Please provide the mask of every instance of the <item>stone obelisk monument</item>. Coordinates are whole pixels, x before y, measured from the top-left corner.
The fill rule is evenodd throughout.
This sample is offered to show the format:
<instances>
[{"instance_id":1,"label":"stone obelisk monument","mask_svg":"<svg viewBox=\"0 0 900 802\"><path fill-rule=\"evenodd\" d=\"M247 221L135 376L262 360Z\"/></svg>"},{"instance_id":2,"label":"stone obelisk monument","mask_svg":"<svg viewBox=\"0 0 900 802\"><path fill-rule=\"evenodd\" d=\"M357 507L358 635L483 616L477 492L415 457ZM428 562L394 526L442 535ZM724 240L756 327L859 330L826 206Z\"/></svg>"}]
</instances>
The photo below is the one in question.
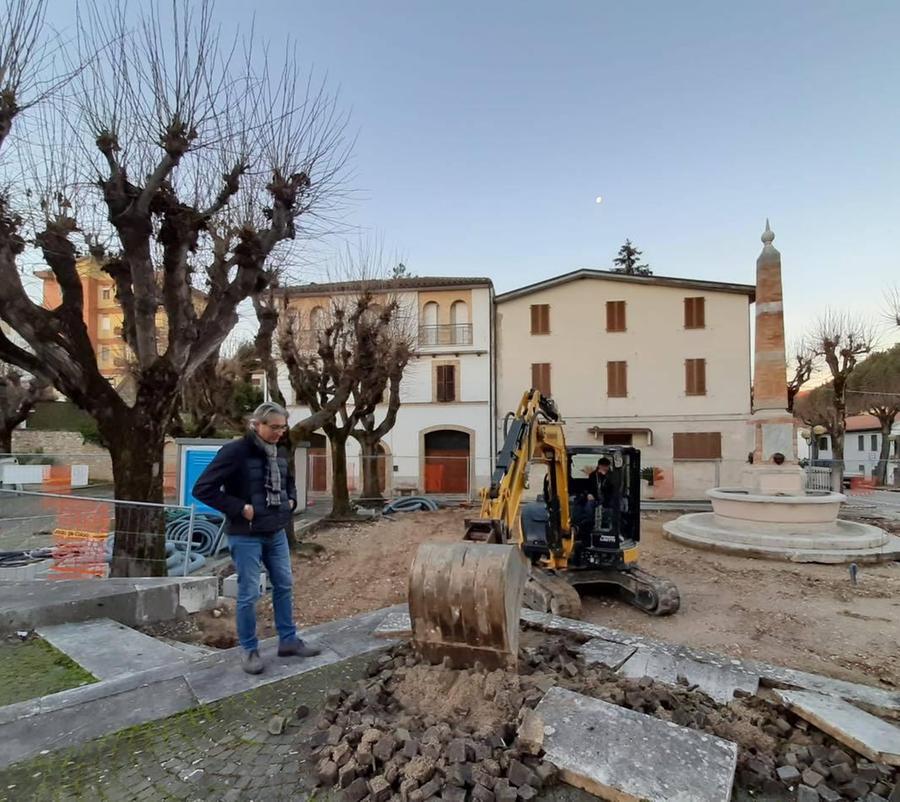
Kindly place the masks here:
<instances>
[{"instance_id":1,"label":"stone obelisk monument","mask_svg":"<svg viewBox=\"0 0 900 802\"><path fill-rule=\"evenodd\" d=\"M753 447L753 461L743 473L743 486L752 493L769 494L803 494L803 474L797 463L795 428L793 417L787 410L787 387L781 265L781 255L773 245L774 236L767 219L765 231L762 235L763 249L757 261L753 395L752 414L750 421Z\"/></svg>"}]
</instances>

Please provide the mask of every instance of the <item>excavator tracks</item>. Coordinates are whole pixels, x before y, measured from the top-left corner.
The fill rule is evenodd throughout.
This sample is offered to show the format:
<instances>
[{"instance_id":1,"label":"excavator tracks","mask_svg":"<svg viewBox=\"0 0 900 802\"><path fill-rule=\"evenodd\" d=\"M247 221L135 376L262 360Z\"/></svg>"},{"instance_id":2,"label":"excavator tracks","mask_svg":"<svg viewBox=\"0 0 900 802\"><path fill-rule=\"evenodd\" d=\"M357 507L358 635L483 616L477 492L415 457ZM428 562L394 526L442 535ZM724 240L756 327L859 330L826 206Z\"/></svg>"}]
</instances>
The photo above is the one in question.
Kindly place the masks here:
<instances>
[{"instance_id":1,"label":"excavator tracks","mask_svg":"<svg viewBox=\"0 0 900 802\"><path fill-rule=\"evenodd\" d=\"M533 567L531 575L525 585L523 602L526 607L541 612L547 612L567 618L580 619L581 615L581 599L576 589L564 578L556 574Z\"/></svg>"},{"instance_id":2,"label":"excavator tracks","mask_svg":"<svg viewBox=\"0 0 900 802\"><path fill-rule=\"evenodd\" d=\"M680 596L676 585L669 580L659 577L637 568L620 571L612 570L575 570L566 575L570 583L577 586L598 585L612 585L619 588L625 601L650 615L665 616L675 613L680 608Z\"/></svg>"}]
</instances>

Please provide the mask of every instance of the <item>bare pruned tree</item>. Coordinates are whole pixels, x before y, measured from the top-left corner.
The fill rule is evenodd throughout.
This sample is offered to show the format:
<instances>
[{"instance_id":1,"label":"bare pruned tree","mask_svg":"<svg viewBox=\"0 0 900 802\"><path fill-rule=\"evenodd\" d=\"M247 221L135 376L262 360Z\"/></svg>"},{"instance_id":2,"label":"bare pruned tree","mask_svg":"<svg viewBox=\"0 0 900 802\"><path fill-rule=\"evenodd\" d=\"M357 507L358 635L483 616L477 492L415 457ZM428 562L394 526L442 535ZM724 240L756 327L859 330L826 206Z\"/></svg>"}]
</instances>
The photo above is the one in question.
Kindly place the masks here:
<instances>
[{"instance_id":1,"label":"bare pruned tree","mask_svg":"<svg viewBox=\"0 0 900 802\"><path fill-rule=\"evenodd\" d=\"M835 488L839 490L843 483L844 437L847 409L847 384L861 358L873 350L877 340L874 328L869 322L844 312L829 310L819 320L809 340L814 353L823 359L829 370L834 401L834 417L832 430L834 469L832 475Z\"/></svg>"},{"instance_id":2,"label":"bare pruned tree","mask_svg":"<svg viewBox=\"0 0 900 802\"><path fill-rule=\"evenodd\" d=\"M813 347L805 339L792 344L788 351L790 355L788 366L787 403L787 410L792 413L794 406L794 400L801 389L809 380L815 368L817 356Z\"/></svg>"},{"instance_id":3,"label":"bare pruned tree","mask_svg":"<svg viewBox=\"0 0 900 802\"><path fill-rule=\"evenodd\" d=\"M25 87L59 85L52 73L39 72L44 4L35 0L7 0L18 21L0 28L0 140L5 140L0 168L6 189L0 196L0 316L29 346L24 350L0 335L0 358L47 380L95 418L112 457L117 498L161 502L163 439L185 381L214 355L238 320L238 305L270 286L273 264L296 239L318 232L342 197L342 178L349 153L335 98L300 69L295 51L289 48L278 65L273 51L250 36L223 39L210 0L185 1L136 7L120 2L87 6L78 18L77 41L65 52L85 54L85 62L67 70L76 79L33 108L18 99ZM115 280L116 299L123 312L123 337L136 367L134 403L122 398L100 372L84 316L85 301L79 266L87 255ZM112 571L115 576L164 573L163 541L152 533L116 537ZM31 246L37 248L59 285L61 302L52 310L30 300L20 276ZM28 137L7 136L20 122Z\"/></svg>"},{"instance_id":4,"label":"bare pruned tree","mask_svg":"<svg viewBox=\"0 0 900 802\"><path fill-rule=\"evenodd\" d=\"M809 391L796 396L793 410L794 416L809 427L812 458L817 460L819 451L818 444L817 430L822 430L833 438L834 432L837 427L833 388L830 383L816 387Z\"/></svg>"},{"instance_id":5,"label":"bare pruned tree","mask_svg":"<svg viewBox=\"0 0 900 802\"><path fill-rule=\"evenodd\" d=\"M329 439L332 457L332 518L342 518L351 514L347 473L346 442L360 417L374 411L375 401L369 394L363 398L364 406L355 406L350 403L354 393L360 383L378 371L377 361L380 355L378 331L384 312L376 312L372 294L364 291L351 299L342 296L333 302L328 319L317 329L303 329L293 315L287 315L279 333L280 350L297 403L307 407L311 414L291 431L292 441L303 440L321 427Z\"/></svg>"},{"instance_id":6,"label":"bare pruned tree","mask_svg":"<svg viewBox=\"0 0 900 802\"><path fill-rule=\"evenodd\" d=\"M885 291L886 313L887 320L892 327L900 328L900 285L895 285Z\"/></svg>"},{"instance_id":7,"label":"bare pruned tree","mask_svg":"<svg viewBox=\"0 0 900 802\"><path fill-rule=\"evenodd\" d=\"M900 413L900 343L887 351L874 353L859 364L848 382L848 409L852 414L869 413L878 419L881 432L881 440L878 464L874 472L874 477L879 484L886 484L891 442L890 437L894 422Z\"/></svg>"},{"instance_id":8,"label":"bare pruned tree","mask_svg":"<svg viewBox=\"0 0 900 802\"><path fill-rule=\"evenodd\" d=\"M52 392L46 382L38 378L25 378L21 372L13 366L0 362L0 454L8 454L12 452L12 431L27 419L38 401L50 398Z\"/></svg>"}]
</instances>

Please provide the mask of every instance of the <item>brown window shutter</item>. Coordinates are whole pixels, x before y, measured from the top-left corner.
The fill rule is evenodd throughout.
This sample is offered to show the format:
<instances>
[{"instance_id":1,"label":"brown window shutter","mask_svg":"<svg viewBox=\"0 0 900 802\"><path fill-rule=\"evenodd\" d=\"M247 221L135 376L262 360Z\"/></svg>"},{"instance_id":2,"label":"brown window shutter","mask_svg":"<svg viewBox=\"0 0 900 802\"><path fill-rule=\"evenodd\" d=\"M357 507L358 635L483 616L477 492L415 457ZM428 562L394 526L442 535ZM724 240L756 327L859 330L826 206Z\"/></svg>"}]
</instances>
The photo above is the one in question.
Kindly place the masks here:
<instances>
[{"instance_id":1,"label":"brown window shutter","mask_svg":"<svg viewBox=\"0 0 900 802\"><path fill-rule=\"evenodd\" d=\"M550 330L549 317L550 307L546 304L531 305L530 309L531 315L531 334L548 334Z\"/></svg>"},{"instance_id":2,"label":"brown window shutter","mask_svg":"<svg viewBox=\"0 0 900 802\"><path fill-rule=\"evenodd\" d=\"M721 459L721 432L693 432L691 433L674 433L673 438L673 458L685 460L700 460Z\"/></svg>"},{"instance_id":3,"label":"brown window shutter","mask_svg":"<svg viewBox=\"0 0 900 802\"><path fill-rule=\"evenodd\" d=\"M705 297L688 297L684 298L684 324L685 328L690 329L705 328Z\"/></svg>"},{"instance_id":4,"label":"brown window shutter","mask_svg":"<svg viewBox=\"0 0 900 802\"><path fill-rule=\"evenodd\" d=\"M550 363L533 363L531 367L532 369L532 387L537 390L543 395L547 396L551 396Z\"/></svg>"},{"instance_id":5,"label":"brown window shutter","mask_svg":"<svg viewBox=\"0 0 900 802\"><path fill-rule=\"evenodd\" d=\"M607 332L622 332L626 330L626 326L625 311L626 305L624 301L606 301L607 327Z\"/></svg>"},{"instance_id":6,"label":"brown window shutter","mask_svg":"<svg viewBox=\"0 0 900 802\"><path fill-rule=\"evenodd\" d=\"M619 397L627 397L627 363L623 361L607 362L607 374L608 396L612 398Z\"/></svg>"},{"instance_id":7,"label":"brown window shutter","mask_svg":"<svg viewBox=\"0 0 900 802\"><path fill-rule=\"evenodd\" d=\"M685 389L686 395L697 396L701 396L706 395L706 363L705 359L687 359L685 362Z\"/></svg>"},{"instance_id":8,"label":"brown window shutter","mask_svg":"<svg viewBox=\"0 0 900 802\"><path fill-rule=\"evenodd\" d=\"M455 376L455 366L451 365L437 365L436 370L437 387L436 400L439 402L450 402L456 400Z\"/></svg>"}]
</instances>

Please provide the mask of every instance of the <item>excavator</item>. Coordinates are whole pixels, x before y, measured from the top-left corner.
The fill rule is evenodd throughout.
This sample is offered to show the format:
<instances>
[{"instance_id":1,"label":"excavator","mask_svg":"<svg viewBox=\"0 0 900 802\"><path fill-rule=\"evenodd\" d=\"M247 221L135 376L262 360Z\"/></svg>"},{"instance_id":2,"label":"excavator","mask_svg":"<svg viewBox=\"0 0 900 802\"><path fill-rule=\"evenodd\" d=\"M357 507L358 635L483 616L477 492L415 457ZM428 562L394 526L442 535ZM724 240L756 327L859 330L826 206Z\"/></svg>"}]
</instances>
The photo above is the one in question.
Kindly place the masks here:
<instances>
[{"instance_id":1,"label":"excavator","mask_svg":"<svg viewBox=\"0 0 900 802\"><path fill-rule=\"evenodd\" d=\"M438 647L435 653L472 650L489 655L509 644L509 615L502 610L518 603L513 591L505 589L506 579L522 572L520 562L531 563L520 601L530 609L579 619L582 605L578 589L614 587L627 602L652 615L663 616L677 612L680 602L678 589L672 582L645 572L638 565L640 533L640 451L630 446L567 447L564 425L554 401L533 388L524 394L516 411L506 417L505 437L489 487L482 488L480 517L466 521L465 543L487 545L491 552L480 554L477 547L424 544L413 563L409 591L411 616ZM524 496L535 473L543 473L542 491L533 502ZM607 466L602 483L598 483L599 464Z\"/></svg>"}]
</instances>

